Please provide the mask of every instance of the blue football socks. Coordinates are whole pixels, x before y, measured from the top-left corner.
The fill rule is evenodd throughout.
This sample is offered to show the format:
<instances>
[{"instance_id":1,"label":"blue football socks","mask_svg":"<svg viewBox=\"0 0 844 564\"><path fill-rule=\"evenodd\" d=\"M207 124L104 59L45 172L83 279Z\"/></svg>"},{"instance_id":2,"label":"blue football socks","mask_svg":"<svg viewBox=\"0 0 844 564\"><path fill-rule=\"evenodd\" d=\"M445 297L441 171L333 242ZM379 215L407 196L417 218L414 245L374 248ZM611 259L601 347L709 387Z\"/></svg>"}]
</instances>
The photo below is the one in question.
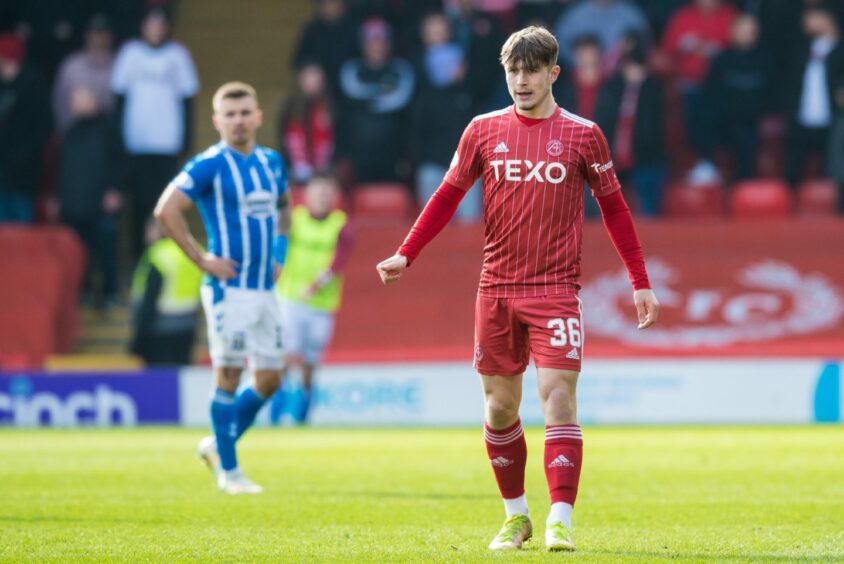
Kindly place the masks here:
<instances>
[{"instance_id":1,"label":"blue football socks","mask_svg":"<svg viewBox=\"0 0 844 564\"><path fill-rule=\"evenodd\" d=\"M237 418L237 408L234 393L216 387L211 395L210 411L212 427L216 441L221 467L227 471L235 469L237 465L237 459L235 449L235 442L238 435Z\"/></svg>"},{"instance_id":2,"label":"blue football socks","mask_svg":"<svg viewBox=\"0 0 844 564\"><path fill-rule=\"evenodd\" d=\"M257 414L267 400L257 392L252 386L243 389L238 395L235 402L236 408L236 413L237 433L235 439L237 441L254 422Z\"/></svg>"}]
</instances>

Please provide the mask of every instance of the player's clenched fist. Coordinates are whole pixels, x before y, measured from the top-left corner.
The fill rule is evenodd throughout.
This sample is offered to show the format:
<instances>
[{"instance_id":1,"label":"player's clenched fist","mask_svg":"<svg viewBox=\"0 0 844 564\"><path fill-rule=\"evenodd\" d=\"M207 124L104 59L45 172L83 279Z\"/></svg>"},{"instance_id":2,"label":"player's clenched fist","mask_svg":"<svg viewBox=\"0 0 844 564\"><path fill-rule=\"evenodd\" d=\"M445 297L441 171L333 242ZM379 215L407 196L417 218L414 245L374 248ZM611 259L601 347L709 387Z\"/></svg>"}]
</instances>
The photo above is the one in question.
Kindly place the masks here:
<instances>
[{"instance_id":1,"label":"player's clenched fist","mask_svg":"<svg viewBox=\"0 0 844 564\"><path fill-rule=\"evenodd\" d=\"M400 278L407 267L407 257L397 254L379 263L376 268L383 283L388 284L394 282Z\"/></svg>"}]
</instances>

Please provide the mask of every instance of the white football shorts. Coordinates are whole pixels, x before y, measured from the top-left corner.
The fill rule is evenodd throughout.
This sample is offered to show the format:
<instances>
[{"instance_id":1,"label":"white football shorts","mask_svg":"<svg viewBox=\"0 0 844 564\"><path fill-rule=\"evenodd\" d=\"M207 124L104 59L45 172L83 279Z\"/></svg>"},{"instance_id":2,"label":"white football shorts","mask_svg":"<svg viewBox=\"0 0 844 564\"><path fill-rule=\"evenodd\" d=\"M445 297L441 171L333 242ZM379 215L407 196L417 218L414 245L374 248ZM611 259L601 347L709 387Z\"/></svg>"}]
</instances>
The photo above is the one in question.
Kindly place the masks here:
<instances>
[{"instance_id":1,"label":"white football shorts","mask_svg":"<svg viewBox=\"0 0 844 564\"><path fill-rule=\"evenodd\" d=\"M315 365L321 361L324 352L332 336L335 318L334 313L319 310L302 303L286 299L280 297L283 323L283 338L286 354L299 357L308 364Z\"/></svg>"},{"instance_id":2,"label":"white football shorts","mask_svg":"<svg viewBox=\"0 0 844 564\"><path fill-rule=\"evenodd\" d=\"M211 359L213 367L244 367L248 357L251 369L266 370L281 369L283 364L282 318L274 290L255 290L226 287L222 289L222 299L214 304L214 289L204 284L201 289L201 296L206 318Z\"/></svg>"}]
</instances>

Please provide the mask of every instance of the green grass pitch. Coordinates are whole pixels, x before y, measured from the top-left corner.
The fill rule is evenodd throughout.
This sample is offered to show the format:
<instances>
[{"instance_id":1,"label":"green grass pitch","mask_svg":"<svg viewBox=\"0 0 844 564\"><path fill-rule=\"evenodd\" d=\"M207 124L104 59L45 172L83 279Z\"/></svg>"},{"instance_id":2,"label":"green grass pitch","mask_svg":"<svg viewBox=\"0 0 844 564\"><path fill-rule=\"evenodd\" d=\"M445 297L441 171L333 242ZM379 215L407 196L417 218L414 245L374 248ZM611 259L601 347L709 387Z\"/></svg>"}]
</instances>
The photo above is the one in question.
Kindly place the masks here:
<instances>
[{"instance_id":1,"label":"green grass pitch","mask_svg":"<svg viewBox=\"0 0 844 564\"><path fill-rule=\"evenodd\" d=\"M575 518L576 554L545 553L543 543L547 496L542 468L542 429L528 428L528 495L535 522L535 538L519 553L491 553L485 548L503 521L503 510L485 453L480 429L260 429L251 431L241 443L241 466L267 490L264 495L231 497L219 493L193 451L202 431L164 428L128 430L0 430L0 561L42 561L399 562L548 561L568 558L586 562L715 561L844 561L844 426L817 427L585 428L585 464Z\"/></svg>"}]
</instances>

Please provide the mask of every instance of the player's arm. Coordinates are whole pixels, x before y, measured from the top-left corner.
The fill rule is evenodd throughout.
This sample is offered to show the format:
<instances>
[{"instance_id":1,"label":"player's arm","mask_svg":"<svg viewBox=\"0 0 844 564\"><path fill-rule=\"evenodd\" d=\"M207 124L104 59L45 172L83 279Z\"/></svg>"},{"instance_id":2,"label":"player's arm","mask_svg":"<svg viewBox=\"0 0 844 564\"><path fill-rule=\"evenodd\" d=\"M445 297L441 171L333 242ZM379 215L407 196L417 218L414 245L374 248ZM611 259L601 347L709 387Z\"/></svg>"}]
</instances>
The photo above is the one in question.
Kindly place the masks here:
<instances>
[{"instance_id":1,"label":"player's arm","mask_svg":"<svg viewBox=\"0 0 844 564\"><path fill-rule=\"evenodd\" d=\"M472 121L464 131L450 167L443 182L428 201L396 254L379 263L376 268L383 283L389 284L399 279L405 270L415 259L421 251L445 226L453 216L466 192L470 189L480 174L481 162L477 132Z\"/></svg>"},{"instance_id":2,"label":"player's arm","mask_svg":"<svg viewBox=\"0 0 844 564\"><path fill-rule=\"evenodd\" d=\"M237 275L235 269L237 263L230 259L217 257L213 255L204 253L200 246L191 233L185 217L185 212L192 204L192 200L172 182L164 191L155 208L154 215L169 237L173 239L191 261L208 274L222 280L233 278Z\"/></svg>"},{"instance_id":3,"label":"player's arm","mask_svg":"<svg viewBox=\"0 0 844 564\"><path fill-rule=\"evenodd\" d=\"M277 231L274 238L272 251L275 262L273 278L273 282L276 282L281 275L282 268L286 260L288 245L288 236L292 222L292 213L288 193L286 190L286 172L282 170L279 174L279 182L285 187L285 191L281 195L278 200L279 216Z\"/></svg>"},{"instance_id":4,"label":"player's arm","mask_svg":"<svg viewBox=\"0 0 844 564\"><path fill-rule=\"evenodd\" d=\"M461 189L444 181L432 196L419 216L396 254L378 264L377 269L384 284L389 284L399 279L406 268L413 262L424 247L439 234L453 216L466 192Z\"/></svg>"},{"instance_id":5,"label":"player's arm","mask_svg":"<svg viewBox=\"0 0 844 564\"><path fill-rule=\"evenodd\" d=\"M587 179L600 207L604 224L616 250L624 263L634 290L634 303L637 311L638 329L645 329L651 326L657 321L660 305L651 287L645 266L643 250L634 225L632 215L622 195L621 188L612 165L610 151L606 140L598 125L593 126L594 136L590 141L589 154L596 162L586 162Z\"/></svg>"},{"instance_id":6,"label":"player's arm","mask_svg":"<svg viewBox=\"0 0 844 564\"><path fill-rule=\"evenodd\" d=\"M347 223L338 233L335 254L329 267L316 278L305 291L304 298L310 298L335 278L346 266L350 258L354 246L355 234L351 224Z\"/></svg>"}]
</instances>

